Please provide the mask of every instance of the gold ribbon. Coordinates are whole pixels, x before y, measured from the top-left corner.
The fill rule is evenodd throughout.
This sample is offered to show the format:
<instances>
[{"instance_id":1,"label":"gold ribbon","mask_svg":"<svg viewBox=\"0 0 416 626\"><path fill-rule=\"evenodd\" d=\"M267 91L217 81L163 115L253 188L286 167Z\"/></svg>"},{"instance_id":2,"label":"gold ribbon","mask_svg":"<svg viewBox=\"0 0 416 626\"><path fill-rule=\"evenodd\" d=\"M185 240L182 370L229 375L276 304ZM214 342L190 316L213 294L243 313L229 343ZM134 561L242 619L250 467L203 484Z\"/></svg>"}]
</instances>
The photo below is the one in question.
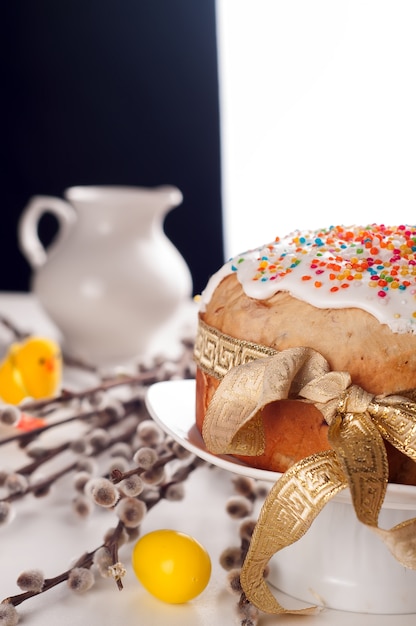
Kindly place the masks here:
<instances>
[{"instance_id":1,"label":"gold ribbon","mask_svg":"<svg viewBox=\"0 0 416 626\"><path fill-rule=\"evenodd\" d=\"M331 371L325 357L310 348L300 347L285 350L262 358L258 357L231 368L225 374L209 405L204 421L203 436L207 449L216 454L232 454L255 455L262 454L265 444L261 413L262 409L271 402L290 398L313 404L320 410L329 426L328 437L332 450L310 456L293 465L273 486L262 508L241 573L241 584L248 599L264 612L309 614L316 611L316 606L298 610L286 610L276 600L263 577L263 572L270 558L277 552L301 538L327 502L342 489L349 487L357 518L380 537L396 559L407 568L416 569L416 518L404 522L387 531L378 527L378 518L384 499L388 482L388 463L383 438L416 462L416 402L406 395L375 396L352 384L349 373Z\"/></svg>"}]
</instances>

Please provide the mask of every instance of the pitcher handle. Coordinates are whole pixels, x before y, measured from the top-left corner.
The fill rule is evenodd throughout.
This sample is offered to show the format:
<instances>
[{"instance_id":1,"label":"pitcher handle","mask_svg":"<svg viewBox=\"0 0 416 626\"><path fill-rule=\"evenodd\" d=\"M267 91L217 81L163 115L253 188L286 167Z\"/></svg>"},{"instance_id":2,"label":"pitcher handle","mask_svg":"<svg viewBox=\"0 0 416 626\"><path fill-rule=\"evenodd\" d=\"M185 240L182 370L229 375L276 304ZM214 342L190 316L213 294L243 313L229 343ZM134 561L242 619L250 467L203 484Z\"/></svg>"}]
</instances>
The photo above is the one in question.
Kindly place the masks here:
<instances>
[{"instance_id":1,"label":"pitcher handle","mask_svg":"<svg viewBox=\"0 0 416 626\"><path fill-rule=\"evenodd\" d=\"M59 198L50 196L34 196L29 202L23 211L18 226L18 240L20 248L30 264L34 269L38 268L44 264L53 248L59 244L67 236L76 220L76 213L72 206L67 202ZM53 243L46 249L39 238L38 229L39 222L43 214L48 212L52 214L56 217L58 224L58 233Z\"/></svg>"}]
</instances>

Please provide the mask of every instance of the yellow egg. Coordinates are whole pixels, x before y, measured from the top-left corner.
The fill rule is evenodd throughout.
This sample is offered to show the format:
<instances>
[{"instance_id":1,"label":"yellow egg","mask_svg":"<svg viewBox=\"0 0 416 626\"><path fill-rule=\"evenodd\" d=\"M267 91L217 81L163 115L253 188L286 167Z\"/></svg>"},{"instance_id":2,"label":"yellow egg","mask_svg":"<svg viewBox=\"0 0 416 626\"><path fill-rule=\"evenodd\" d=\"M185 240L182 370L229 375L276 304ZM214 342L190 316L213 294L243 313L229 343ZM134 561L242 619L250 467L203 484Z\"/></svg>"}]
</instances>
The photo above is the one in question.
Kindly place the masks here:
<instances>
[{"instance_id":1,"label":"yellow egg","mask_svg":"<svg viewBox=\"0 0 416 626\"><path fill-rule=\"evenodd\" d=\"M132 564L136 575L144 588L157 598L168 603L177 604L186 602L196 597L204 590L208 583L211 575L211 560L205 548L196 540L190 536L180 532L165 529L151 532L140 538L135 545L132 555Z\"/></svg>"}]
</instances>

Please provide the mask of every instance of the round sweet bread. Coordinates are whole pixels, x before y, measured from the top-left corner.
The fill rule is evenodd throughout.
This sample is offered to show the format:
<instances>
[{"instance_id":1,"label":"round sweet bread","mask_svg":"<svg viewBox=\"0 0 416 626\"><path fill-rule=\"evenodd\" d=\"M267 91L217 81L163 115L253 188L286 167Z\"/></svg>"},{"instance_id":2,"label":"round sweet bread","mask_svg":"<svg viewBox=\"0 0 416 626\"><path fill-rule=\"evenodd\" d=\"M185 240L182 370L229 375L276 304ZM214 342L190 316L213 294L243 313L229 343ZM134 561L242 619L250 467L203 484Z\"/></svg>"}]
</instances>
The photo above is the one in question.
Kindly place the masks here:
<instances>
[{"instance_id":1,"label":"round sweet bread","mask_svg":"<svg viewBox=\"0 0 416 626\"><path fill-rule=\"evenodd\" d=\"M353 382L373 395L391 395L416 389L416 226L391 226L373 224L368 226L335 226L317 231L297 231L284 238L234 257L213 276L201 296L200 319L203 326L220 336L254 344L261 351L268 348L279 351L295 347L309 347L320 353L328 362L331 370L348 372ZM297 461L317 451L328 449L327 425L320 411L312 405L294 399L270 403L262 412L266 444L263 455L239 457L252 466L283 472ZM206 410L227 366L222 364L217 369L197 354L196 395L196 422L201 432ZM390 481L416 485L416 464L387 443ZM227 356L231 368L233 357Z\"/></svg>"}]
</instances>

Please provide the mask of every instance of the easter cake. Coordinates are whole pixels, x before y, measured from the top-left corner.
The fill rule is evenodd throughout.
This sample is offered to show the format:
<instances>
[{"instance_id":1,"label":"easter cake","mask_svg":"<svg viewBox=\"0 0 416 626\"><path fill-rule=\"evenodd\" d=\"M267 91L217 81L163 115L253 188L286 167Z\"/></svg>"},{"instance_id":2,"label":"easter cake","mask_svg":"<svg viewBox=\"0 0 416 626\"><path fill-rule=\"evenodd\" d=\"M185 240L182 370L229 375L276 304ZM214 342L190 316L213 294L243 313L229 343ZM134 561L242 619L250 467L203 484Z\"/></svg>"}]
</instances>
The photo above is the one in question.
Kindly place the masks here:
<instances>
[{"instance_id":1,"label":"easter cake","mask_svg":"<svg viewBox=\"0 0 416 626\"><path fill-rule=\"evenodd\" d=\"M416 226L389 226L373 224L362 226L332 226L318 230L300 230L232 258L212 277L201 295L198 332L195 345L196 375L196 425L203 434L206 413L216 391L226 373L240 363L299 347L308 347L325 357L332 371L349 373L353 384L378 397L397 395L412 397L416 388ZM255 455L236 454L241 460L254 467L283 472L300 460L316 452L330 449L328 425L317 406L289 398L267 404L261 412L265 443L263 453ZM386 441L390 483L416 484L416 463Z\"/></svg>"}]
</instances>

